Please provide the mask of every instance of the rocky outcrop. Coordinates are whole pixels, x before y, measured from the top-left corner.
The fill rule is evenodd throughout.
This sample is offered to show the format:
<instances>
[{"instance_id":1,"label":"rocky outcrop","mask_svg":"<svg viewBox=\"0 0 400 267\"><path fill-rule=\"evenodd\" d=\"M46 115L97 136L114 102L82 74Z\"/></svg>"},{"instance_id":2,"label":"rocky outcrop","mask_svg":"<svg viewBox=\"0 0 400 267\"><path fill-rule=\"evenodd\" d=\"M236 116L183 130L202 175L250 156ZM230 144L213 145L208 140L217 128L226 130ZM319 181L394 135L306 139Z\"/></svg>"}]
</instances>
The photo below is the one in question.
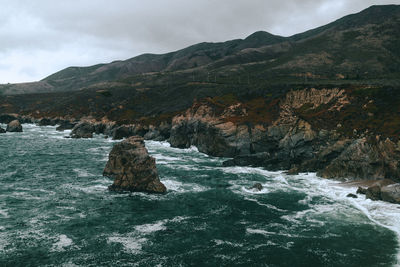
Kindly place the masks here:
<instances>
[{"instance_id":1,"label":"rocky outcrop","mask_svg":"<svg viewBox=\"0 0 400 267\"><path fill-rule=\"evenodd\" d=\"M368 200L369 199L376 201L376 200L380 200L393 203L400 204L400 183L396 183L392 180L388 179L384 179L382 180L378 180L369 185L370 186L364 187L362 186L358 188L356 193L359 194L364 194Z\"/></svg>"},{"instance_id":2,"label":"rocky outcrop","mask_svg":"<svg viewBox=\"0 0 400 267\"><path fill-rule=\"evenodd\" d=\"M23 130L21 123L17 120L14 120L10 122L7 126L6 131L9 132L22 132Z\"/></svg>"},{"instance_id":3,"label":"rocky outcrop","mask_svg":"<svg viewBox=\"0 0 400 267\"><path fill-rule=\"evenodd\" d=\"M142 137L134 136L128 138L122 142L115 145L109 155L109 159L104 170L103 175L114 178L114 183L109 188L110 190L117 191L139 191L153 193L166 193L166 187L160 182L157 171L154 158L149 155L144 143L144 139Z\"/></svg>"},{"instance_id":4,"label":"rocky outcrop","mask_svg":"<svg viewBox=\"0 0 400 267\"><path fill-rule=\"evenodd\" d=\"M92 138L95 131L95 128L93 124L89 122L81 122L76 125L75 125L70 134L71 137L74 138Z\"/></svg>"},{"instance_id":5,"label":"rocky outcrop","mask_svg":"<svg viewBox=\"0 0 400 267\"><path fill-rule=\"evenodd\" d=\"M288 92L279 102L278 116L272 120L258 121L254 119L254 112L251 105L239 102L223 105L213 99L207 99L194 103L191 108L173 118L171 133L169 141L173 147L186 148L192 145L196 146L200 151L214 156L230 157L233 158L224 162L224 166L230 166L235 165L264 167L270 170L290 170L289 173L310 172L317 172L321 176L328 178L345 179L366 179L389 178L400 181L400 144L388 139L382 141L379 136L365 136L354 131L350 136L343 131L340 124L332 126L326 121L321 122L320 127L313 121L308 121L309 117L304 115L317 113L322 111L331 114L338 114L351 105L351 100L343 89L334 88L332 89L307 89ZM263 106L268 106L267 101Z\"/></svg>"},{"instance_id":6,"label":"rocky outcrop","mask_svg":"<svg viewBox=\"0 0 400 267\"><path fill-rule=\"evenodd\" d=\"M10 123L10 122L18 119L16 114L0 114L0 123L4 123L6 124Z\"/></svg>"},{"instance_id":7,"label":"rocky outcrop","mask_svg":"<svg viewBox=\"0 0 400 267\"><path fill-rule=\"evenodd\" d=\"M187 110L184 114L174 117L172 123L171 134L169 140L171 146L181 148L187 148L193 145L197 147L199 151L213 156L230 157L241 155L247 155L251 153L251 141L252 135L247 125L239 125L227 120L234 114L237 116L245 116L246 110L240 105L231 105L222 112L218 112L217 108L206 102L195 103L193 107Z\"/></svg>"},{"instance_id":8,"label":"rocky outcrop","mask_svg":"<svg viewBox=\"0 0 400 267\"><path fill-rule=\"evenodd\" d=\"M365 179L390 178L395 179L400 177L400 147L396 144L388 139L384 141L374 140L368 142L366 137L361 139L356 139L323 169L318 172L322 177L331 178L354 177Z\"/></svg>"}]
</instances>

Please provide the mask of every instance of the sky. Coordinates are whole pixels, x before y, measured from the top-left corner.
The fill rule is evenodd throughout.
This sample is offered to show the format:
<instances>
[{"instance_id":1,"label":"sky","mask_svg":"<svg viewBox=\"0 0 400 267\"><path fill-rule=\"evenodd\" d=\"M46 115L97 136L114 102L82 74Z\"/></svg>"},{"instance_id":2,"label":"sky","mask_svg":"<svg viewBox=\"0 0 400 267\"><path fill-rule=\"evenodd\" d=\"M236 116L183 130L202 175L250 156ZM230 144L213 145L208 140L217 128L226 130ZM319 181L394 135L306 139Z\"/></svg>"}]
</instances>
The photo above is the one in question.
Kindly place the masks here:
<instances>
[{"instance_id":1,"label":"sky","mask_svg":"<svg viewBox=\"0 0 400 267\"><path fill-rule=\"evenodd\" d=\"M227 0L98 0L0 0L0 83L30 82L40 80L51 74L69 66L84 66L126 59L145 53L162 53L174 51L201 42L216 42L244 38L254 32L261 30L284 36L288 36L326 24L346 15L358 12L372 5L383 4L400 4L400 0Z\"/></svg>"}]
</instances>

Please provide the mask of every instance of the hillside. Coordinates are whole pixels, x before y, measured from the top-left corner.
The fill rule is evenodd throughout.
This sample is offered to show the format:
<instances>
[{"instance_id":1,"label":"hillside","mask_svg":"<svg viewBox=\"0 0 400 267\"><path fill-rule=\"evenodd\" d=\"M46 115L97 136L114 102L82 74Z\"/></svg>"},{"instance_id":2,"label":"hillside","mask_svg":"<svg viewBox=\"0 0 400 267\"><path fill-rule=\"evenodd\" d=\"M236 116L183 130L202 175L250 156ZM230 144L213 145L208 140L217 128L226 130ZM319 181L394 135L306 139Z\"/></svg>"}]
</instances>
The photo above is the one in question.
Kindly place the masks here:
<instances>
[{"instance_id":1,"label":"hillside","mask_svg":"<svg viewBox=\"0 0 400 267\"><path fill-rule=\"evenodd\" d=\"M220 43L200 43L175 52L160 55L146 54L123 61L117 61L107 64L100 64L88 67L70 67L34 83L0 85L0 89L3 94L12 94L75 91L90 87L103 87L128 86L136 89L136 84L146 84L146 87L175 81L181 84L191 81L216 82L227 84L238 82L238 77L243 76L240 80L259 84L294 83L356 83L360 80L370 83L398 84L400 73L400 5L388 5L386 6L373 6L359 13L347 16L329 24L306 32L287 37L276 36L266 32L257 32L242 40L238 39ZM144 76L152 78L147 80Z\"/></svg>"}]
</instances>

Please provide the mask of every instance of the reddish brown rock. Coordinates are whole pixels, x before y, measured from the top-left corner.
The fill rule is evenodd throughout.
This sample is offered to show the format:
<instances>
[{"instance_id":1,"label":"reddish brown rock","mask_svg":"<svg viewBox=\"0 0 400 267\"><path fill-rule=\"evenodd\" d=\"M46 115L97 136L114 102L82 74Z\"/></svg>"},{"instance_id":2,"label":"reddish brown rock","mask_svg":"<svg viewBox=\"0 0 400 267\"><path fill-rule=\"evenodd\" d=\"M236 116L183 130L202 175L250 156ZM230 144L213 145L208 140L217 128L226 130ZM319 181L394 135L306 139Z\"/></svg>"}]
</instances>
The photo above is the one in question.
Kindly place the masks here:
<instances>
[{"instance_id":1,"label":"reddish brown rock","mask_svg":"<svg viewBox=\"0 0 400 267\"><path fill-rule=\"evenodd\" d=\"M155 159L149 155L147 150L145 147L143 138L138 136L132 136L120 143L115 145L109 155L109 159L102 175L114 178L114 183L109 188L110 190L117 191L137 191L153 193L166 193L166 187L160 182L155 163Z\"/></svg>"}]
</instances>

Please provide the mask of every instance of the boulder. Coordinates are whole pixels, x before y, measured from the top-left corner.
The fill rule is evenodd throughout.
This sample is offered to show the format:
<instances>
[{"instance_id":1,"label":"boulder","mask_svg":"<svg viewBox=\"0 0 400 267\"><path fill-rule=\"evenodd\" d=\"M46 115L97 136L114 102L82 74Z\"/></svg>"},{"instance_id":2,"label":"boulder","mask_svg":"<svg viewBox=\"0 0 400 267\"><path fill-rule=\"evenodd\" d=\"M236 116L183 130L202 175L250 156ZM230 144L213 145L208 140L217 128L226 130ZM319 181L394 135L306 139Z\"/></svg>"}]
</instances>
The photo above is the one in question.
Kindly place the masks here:
<instances>
[{"instance_id":1,"label":"boulder","mask_svg":"<svg viewBox=\"0 0 400 267\"><path fill-rule=\"evenodd\" d=\"M108 188L113 191L137 191L153 193L166 193L166 187L160 182L155 163L155 159L149 155L147 150L145 147L143 138L138 136L132 136L120 143L115 145L109 155L109 159L104 170L103 175L114 179L114 183Z\"/></svg>"},{"instance_id":2,"label":"boulder","mask_svg":"<svg viewBox=\"0 0 400 267\"><path fill-rule=\"evenodd\" d=\"M358 198L358 196L354 194L350 193L347 195L347 197L352 198Z\"/></svg>"},{"instance_id":3,"label":"boulder","mask_svg":"<svg viewBox=\"0 0 400 267\"><path fill-rule=\"evenodd\" d=\"M21 123L17 120L14 120L10 122L7 126L6 131L9 132L23 132Z\"/></svg>"},{"instance_id":4,"label":"boulder","mask_svg":"<svg viewBox=\"0 0 400 267\"><path fill-rule=\"evenodd\" d=\"M255 184L251 187L250 188L250 189L254 189L258 191L260 191L264 188L263 187L261 183L257 183Z\"/></svg>"},{"instance_id":5,"label":"boulder","mask_svg":"<svg viewBox=\"0 0 400 267\"><path fill-rule=\"evenodd\" d=\"M0 133L6 133L6 129L5 131L4 129L0 127Z\"/></svg>"},{"instance_id":6,"label":"boulder","mask_svg":"<svg viewBox=\"0 0 400 267\"><path fill-rule=\"evenodd\" d=\"M57 122L56 119L47 118L43 118L39 120L38 123L39 126L55 126Z\"/></svg>"},{"instance_id":7,"label":"boulder","mask_svg":"<svg viewBox=\"0 0 400 267\"><path fill-rule=\"evenodd\" d=\"M358 188L356 192L357 194L361 194L365 195L367 191L367 188L359 187Z\"/></svg>"},{"instance_id":8,"label":"boulder","mask_svg":"<svg viewBox=\"0 0 400 267\"><path fill-rule=\"evenodd\" d=\"M367 199L376 200L381 200L381 187L379 185L375 185L370 187L369 187L366 192L366 197Z\"/></svg>"},{"instance_id":9,"label":"boulder","mask_svg":"<svg viewBox=\"0 0 400 267\"><path fill-rule=\"evenodd\" d=\"M387 202L396 203L400 204L400 183L395 183L397 184L393 184L385 186L381 188L381 196L382 200Z\"/></svg>"},{"instance_id":10,"label":"boulder","mask_svg":"<svg viewBox=\"0 0 400 267\"><path fill-rule=\"evenodd\" d=\"M95 128L92 123L86 122L81 122L74 126L70 135L73 138L92 138L93 136L93 132L95 132Z\"/></svg>"}]
</instances>

